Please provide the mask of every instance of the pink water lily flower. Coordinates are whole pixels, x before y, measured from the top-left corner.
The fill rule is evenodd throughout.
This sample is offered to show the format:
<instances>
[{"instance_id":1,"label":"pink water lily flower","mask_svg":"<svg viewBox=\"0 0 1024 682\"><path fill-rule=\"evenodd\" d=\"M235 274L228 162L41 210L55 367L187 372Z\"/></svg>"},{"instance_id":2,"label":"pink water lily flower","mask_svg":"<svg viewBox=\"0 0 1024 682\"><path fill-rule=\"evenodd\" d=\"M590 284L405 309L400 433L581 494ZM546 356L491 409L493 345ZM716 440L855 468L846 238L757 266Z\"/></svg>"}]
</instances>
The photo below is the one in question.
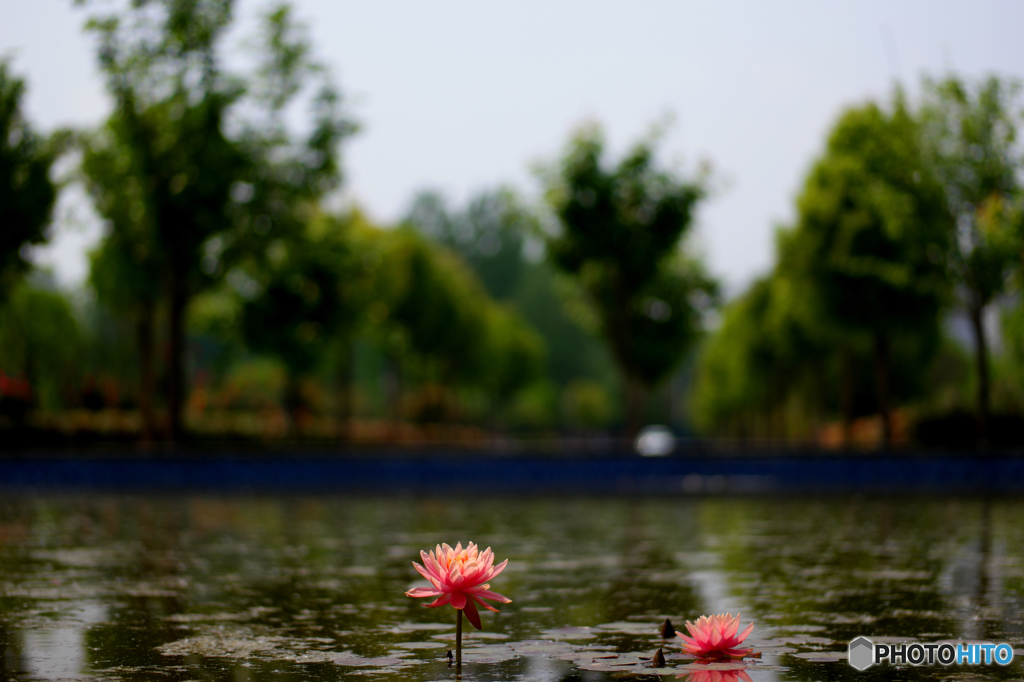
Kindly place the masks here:
<instances>
[{"instance_id":1,"label":"pink water lily flower","mask_svg":"<svg viewBox=\"0 0 1024 682\"><path fill-rule=\"evenodd\" d=\"M686 626L691 636L687 636L680 632L675 633L684 641L684 649L700 658L742 656L750 652L750 649L735 649L749 635L753 628L753 623L749 624L741 633L737 634L740 614L733 618L729 613L700 617L696 623L686 622Z\"/></svg>"},{"instance_id":2,"label":"pink water lily flower","mask_svg":"<svg viewBox=\"0 0 1024 682\"><path fill-rule=\"evenodd\" d=\"M470 542L464 550L459 542L453 550L448 544L439 545L429 553L420 551L423 565L412 562L417 571L432 584L431 588L421 587L405 592L408 597L438 597L434 602L423 605L432 609L450 603L455 609L462 610L477 630L483 629L476 603L493 612L500 611L482 600L488 599L504 603L511 603L511 599L490 590L487 581L501 573L508 563L507 559L497 566L493 565L494 555L490 547L480 553L476 544Z\"/></svg>"}]
</instances>

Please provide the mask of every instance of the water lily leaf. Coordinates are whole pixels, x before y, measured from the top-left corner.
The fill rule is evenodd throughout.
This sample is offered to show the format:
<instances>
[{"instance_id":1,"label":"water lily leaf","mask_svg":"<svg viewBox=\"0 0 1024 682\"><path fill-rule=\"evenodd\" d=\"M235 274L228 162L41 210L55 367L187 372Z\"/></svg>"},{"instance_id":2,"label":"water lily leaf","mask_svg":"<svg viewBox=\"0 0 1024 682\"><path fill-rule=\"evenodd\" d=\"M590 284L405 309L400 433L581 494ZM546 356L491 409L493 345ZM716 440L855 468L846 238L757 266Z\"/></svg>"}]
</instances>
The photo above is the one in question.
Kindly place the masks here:
<instances>
[{"instance_id":1,"label":"water lily leaf","mask_svg":"<svg viewBox=\"0 0 1024 682\"><path fill-rule=\"evenodd\" d=\"M442 648L446 646L445 643L441 642L421 641L423 642L403 642L394 644L393 646L409 649L427 649Z\"/></svg>"},{"instance_id":2,"label":"water lily leaf","mask_svg":"<svg viewBox=\"0 0 1024 682\"><path fill-rule=\"evenodd\" d=\"M792 654L796 657L811 661L822 662L834 662L840 660L846 660L848 657L848 652L842 651L820 651L816 652L807 652Z\"/></svg>"},{"instance_id":3,"label":"water lily leaf","mask_svg":"<svg viewBox=\"0 0 1024 682\"><path fill-rule=\"evenodd\" d=\"M833 640L829 638L825 638L807 635L795 635L778 638L790 644L833 644Z\"/></svg>"},{"instance_id":4,"label":"water lily leaf","mask_svg":"<svg viewBox=\"0 0 1024 682\"><path fill-rule=\"evenodd\" d=\"M333 662L338 665L345 666L366 666L387 667L412 662L408 659L387 657L370 658L352 657L335 659Z\"/></svg>"},{"instance_id":5,"label":"water lily leaf","mask_svg":"<svg viewBox=\"0 0 1024 682\"><path fill-rule=\"evenodd\" d=\"M637 622L618 621L594 626L602 630L612 632L618 632L637 635L650 635L655 636L660 634L659 625L648 622Z\"/></svg>"},{"instance_id":6,"label":"water lily leaf","mask_svg":"<svg viewBox=\"0 0 1024 682\"><path fill-rule=\"evenodd\" d=\"M549 654L562 653L572 651L572 647L566 643L542 640L528 640L521 642L515 642L510 645L517 653L524 654Z\"/></svg>"},{"instance_id":7,"label":"water lily leaf","mask_svg":"<svg viewBox=\"0 0 1024 682\"><path fill-rule=\"evenodd\" d=\"M518 657L515 653L510 650L504 653L470 652L463 650L463 661L469 663L496 663L511 660Z\"/></svg>"},{"instance_id":8,"label":"water lily leaf","mask_svg":"<svg viewBox=\"0 0 1024 682\"><path fill-rule=\"evenodd\" d=\"M754 653L759 656L763 654L768 655L774 655L797 652L797 650L793 648L784 646L773 646L769 647L758 647L758 651Z\"/></svg>"},{"instance_id":9,"label":"water lily leaf","mask_svg":"<svg viewBox=\"0 0 1024 682\"><path fill-rule=\"evenodd\" d=\"M463 655L469 653L482 655L487 654L509 654L514 653L513 649L511 646L504 644L494 644L490 645L479 645L469 648L463 647Z\"/></svg>"},{"instance_id":10,"label":"water lily leaf","mask_svg":"<svg viewBox=\"0 0 1024 682\"><path fill-rule=\"evenodd\" d=\"M501 640L508 639L508 635L499 633L485 632L476 632L468 633L464 631L463 636L464 647L467 642L471 642L475 639L494 640ZM443 641L455 641L456 635L454 632L444 634L432 635L432 638Z\"/></svg>"},{"instance_id":11,"label":"water lily leaf","mask_svg":"<svg viewBox=\"0 0 1024 682\"><path fill-rule=\"evenodd\" d=\"M554 628L546 630L541 633L542 636L553 639L565 639L572 640L587 639L596 637L596 633L590 627L563 627L559 628Z\"/></svg>"},{"instance_id":12,"label":"water lily leaf","mask_svg":"<svg viewBox=\"0 0 1024 682\"><path fill-rule=\"evenodd\" d=\"M390 626L387 631L394 633L398 633L414 631L433 630L453 630L455 626L451 623L418 623L406 621Z\"/></svg>"}]
</instances>

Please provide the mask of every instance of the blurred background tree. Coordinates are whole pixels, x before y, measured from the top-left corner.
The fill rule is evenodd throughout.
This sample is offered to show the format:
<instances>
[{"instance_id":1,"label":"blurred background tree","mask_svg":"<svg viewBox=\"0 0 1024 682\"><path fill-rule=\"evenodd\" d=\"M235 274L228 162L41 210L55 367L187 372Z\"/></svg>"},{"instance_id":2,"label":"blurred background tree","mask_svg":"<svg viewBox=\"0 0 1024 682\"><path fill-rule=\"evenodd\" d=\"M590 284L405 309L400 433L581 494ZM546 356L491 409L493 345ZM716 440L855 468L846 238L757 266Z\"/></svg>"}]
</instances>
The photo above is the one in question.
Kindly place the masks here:
<instances>
[{"instance_id":1,"label":"blurred background tree","mask_svg":"<svg viewBox=\"0 0 1024 682\"><path fill-rule=\"evenodd\" d=\"M679 244L691 226L694 208L707 192L703 175L689 181L655 167L653 141L640 142L614 169L604 168L604 140L598 127L583 129L571 142L556 171L548 173L548 200L562 228L546 240L549 256L558 268L574 276L585 292L620 370L625 394L627 432L634 435L640 428L645 392L667 375L696 341L703 313L712 306L717 296L717 286L697 260L680 255Z\"/></svg>"},{"instance_id":2,"label":"blurred background tree","mask_svg":"<svg viewBox=\"0 0 1024 682\"><path fill-rule=\"evenodd\" d=\"M814 164L798 202L798 225L780 244L780 274L794 279L794 285L807 296L802 306L805 324L818 327L838 353L840 369L840 403L847 434L852 421L855 386L855 354L870 349L877 412L881 415L884 443L891 444L891 371L892 347L896 337L908 335L928 339L919 345L924 355L917 364L925 370L938 343L939 313L947 291L943 258L946 249L945 212L941 190L924 162L916 123L907 110L900 94L889 113L872 104L849 110L841 116L829 138L825 154Z\"/></svg>"},{"instance_id":3,"label":"blurred background tree","mask_svg":"<svg viewBox=\"0 0 1024 682\"><path fill-rule=\"evenodd\" d=\"M516 316L522 349L539 344L544 348L530 356L545 358L544 365L519 378L536 382L529 391L522 391L531 381L526 381L515 390L499 391L500 400L507 403L504 409L518 413L527 422L535 426L563 424L588 425L592 428L611 426L615 416L613 409L588 410L601 418L578 420L570 415L579 412L578 397L585 396L584 402L607 404L609 394L616 390L614 372L609 372L610 358L599 338L575 313L591 314L580 310L572 281L560 281L563 277L543 256L543 237L537 210L508 188L476 192L462 209L451 207L440 193L428 191L416 195L404 221L418 230L421 234L458 254L492 297L502 304L507 313Z\"/></svg>"},{"instance_id":4,"label":"blurred background tree","mask_svg":"<svg viewBox=\"0 0 1024 682\"><path fill-rule=\"evenodd\" d=\"M1019 103L1020 85L994 76L973 85L952 75L938 81L926 80L926 95L921 114L930 168L941 184L950 218L947 223L947 234L949 274L970 321L974 342L975 370L977 378L976 412L981 443L987 442L990 416L990 378L989 341L985 327L986 310L996 298L1005 292L1013 273L1019 269L1024 248L1024 215L1021 182L1024 154L1017 143L1017 128L1024 110Z\"/></svg>"},{"instance_id":5,"label":"blurred background tree","mask_svg":"<svg viewBox=\"0 0 1024 682\"><path fill-rule=\"evenodd\" d=\"M180 438L185 390L185 313L191 298L234 265L278 236L299 229L303 214L341 180L336 147L353 126L339 112L339 98L329 79L325 79L313 99L311 132L303 143L294 142L284 127L283 112L313 76L323 76L323 70L310 60L308 40L284 4L264 15L260 67L249 81L223 72L220 44L232 17L232 0L155 0L122 7L119 13L95 16L88 25L99 37L99 58L116 105L105 135L92 138L91 162L82 166L98 204L112 225L107 261L128 257L133 266L107 269L129 278L113 288L130 286L133 274L144 272L161 287L168 311L167 428L170 440ZM134 300L137 309L154 293L143 288ZM104 173L114 162L119 172ZM143 347L139 356L148 359L150 352ZM115 197L123 192L134 192L135 196ZM126 190L109 183L128 183ZM146 334L140 331L140 344L145 344ZM127 213L116 207L128 204Z\"/></svg>"},{"instance_id":6,"label":"blurred background tree","mask_svg":"<svg viewBox=\"0 0 1024 682\"><path fill-rule=\"evenodd\" d=\"M0 311L0 348L4 348L1 372L25 379L31 390L31 402L39 408L51 410L75 406L85 351L82 331L66 299L58 292L20 283L10 292L8 302Z\"/></svg>"},{"instance_id":7,"label":"blurred background tree","mask_svg":"<svg viewBox=\"0 0 1024 682\"><path fill-rule=\"evenodd\" d=\"M28 268L24 250L25 246L44 242L57 193L57 187L50 177L51 168L61 149L62 136L58 135L48 140L36 134L21 112L21 103L25 90L25 83L13 73L8 59L0 59L0 226L0 304L5 299L14 285Z\"/></svg>"},{"instance_id":8,"label":"blurred background tree","mask_svg":"<svg viewBox=\"0 0 1024 682\"><path fill-rule=\"evenodd\" d=\"M306 232L298 233L290 241L280 241L264 253L257 266L249 269L259 286L242 304L241 329L246 345L254 351L280 358L288 370L284 401L294 427L304 406L299 381L321 362L334 343L349 345L368 304L369 273L364 262L353 250L348 234L349 226L343 221L323 215L309 222ZM352 351L345 348L341 350L347 355ZM340 390L349 390L346 382Z\"/></svg>"}]
</instances>

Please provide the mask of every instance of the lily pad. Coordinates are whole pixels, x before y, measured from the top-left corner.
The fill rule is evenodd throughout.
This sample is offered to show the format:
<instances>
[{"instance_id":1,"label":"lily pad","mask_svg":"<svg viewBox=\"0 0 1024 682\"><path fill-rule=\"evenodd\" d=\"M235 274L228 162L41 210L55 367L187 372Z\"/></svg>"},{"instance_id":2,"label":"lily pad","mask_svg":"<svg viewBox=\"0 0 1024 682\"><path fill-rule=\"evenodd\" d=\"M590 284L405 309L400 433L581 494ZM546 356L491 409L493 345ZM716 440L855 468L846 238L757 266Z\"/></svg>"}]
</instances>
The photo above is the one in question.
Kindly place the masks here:
<instances>
[{"instance_id":1,"label":"lily pad","mask_svg":"<svg viewBox=\"0 0 1024 682\"><path fill-rule=\"evenodd\" d=\"M594 626L598 629L610 632L617 632L636 635L648 635L655 636L660 634L659 625L648 622L637 622L617 621Z\"/></svg>"},{"instance_id":2,"label":"lily pad","mask_svg":"<svg viewBox=\"0 0 1024 682\"><path fill-rule=\"evenodd\" d=\"M333 662L338 665L345 666L363 666L386 667L410 663L408 659L388 657L368 658L356 657L337 658Z\"/></svg>"},{"instance_id":3,"label":"lily pad","mask_svg":"<svg viewBox=\"0 0 1024 682\"><path fill-rule=\"evenodd\" d=\"M475 639L492 640L501 640L508 639L508 635L499 633L485 632L475 632L471 634L463 632L463 642L464 646L469 642ZM437 639L443 641L455 641L456 635L455 631L443 634L432 635L432 639Z\"/></svg>"},{"instance_id":4,"label":"lily pad","mask_svg":"<svg viewBox=\"0 0 1024 682\"><path fill-rule=\"evenodd\" d=\"M406 649L428 649L443 648L446 644L442 642L423 641L421 642L403 642L392 645L398 647Z\"/></svg>"},{"instance_id":5,"label":"lily pad","mask_svg":"<svg viewBox=\"0 0 1024 682\"><path fill-rule=\"evenodd\" d=\"M510 643L510 645L518 654L558 654L572 651L573 647L566 643L547 640L524 640L526 641Z\"/></svg>"},{"instance_id":6,"label":"lily pad","mask_svg":"<svg viewBox=\"0 0 1024 682\"><path fill-rule=\"evenodd\" d=\"M848 652L842 651L820 651L816 652L807 652L792 654L796 657L811 661L820 662L833 662L841 660L847 660L848 656Z\"/></svg>"},{"instance_id":7,"label":"lily pad","mask_svg":"<svg viewBox=\"0 0 1024 682\"><path fill-rule=\"evenodd\" d=\"M560 628L554 628L543 631L541 635L546 638L555 639L577 640L595 638L596 634L591 627L562 627Z\"/></svg>"}]
</instances>

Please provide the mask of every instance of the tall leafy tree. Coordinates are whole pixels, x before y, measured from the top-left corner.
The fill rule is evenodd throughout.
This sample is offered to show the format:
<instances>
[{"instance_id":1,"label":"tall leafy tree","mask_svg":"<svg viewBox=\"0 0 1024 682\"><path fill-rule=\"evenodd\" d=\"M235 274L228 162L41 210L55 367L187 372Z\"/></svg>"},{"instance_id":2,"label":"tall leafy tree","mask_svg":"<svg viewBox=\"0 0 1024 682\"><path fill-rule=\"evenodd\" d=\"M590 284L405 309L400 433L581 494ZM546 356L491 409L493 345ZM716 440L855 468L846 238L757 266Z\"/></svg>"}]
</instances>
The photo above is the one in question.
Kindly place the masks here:
<instances>
[{"instance_id":1,"label":"tall leafy tree","mask_svg":"<svg viewBox=\"0 0 1024 682\"><path fill-rule=\"evenodd\" d=\"M585 291L622 375L627 399L627 429L631 434L639 430L644 391L668 374L696 340L703 310L713 301L718 289L696 260L683 258L678 247L691 226L694 209L707 193L703 178L685 179L655 166L653 142L641 142L616 166L608 169L604 156L604 141L600 130L595 127L585 129L572 140L556 171L548 180L548 198L562 228L547 240L549 257L558 268L574 276Z\"/></svg>"},{"instance_id":2,"label":"tall leafy tree","mask_svg":"<svg viewBox=\"0 0 1024 682\"><path fill-rule=\"evenodd\" d=\"M338 93L327 80L314 98L312 133L298 144L288 135L283 122L283 111L302 89L309 75L323 73L310 62L308 42L284 4L265 15L261 68L251 82L231 75L223 70L220 45L232 18L233 0L146 0L125 5L120 13L94 17L89 24L100 38L99 57L117 107L108 126L107 157L125 156L123 172L115 176L93 175L90 183L96 195L115 195L122 190L103 185L109 180L135 184L138 196L131 199L131 221L109 215L122 254L156 254L154 262L135 261L134 266L155 267L150 276L158 282L169 311L169 346L167 376L170 439L179 437L186 384L184 365L186 308L194 294L271 240L301 224L302 205L311 204L340 180L336 145L352 128L340 113ZM117 201L99 201L100 205L114 206Z\"/></svg>"},{"instance_id":3,"label":"tall leafy tree","mask_svg":"<svg viewBox=\"0 0 1024 682\"><path fill-rule=\"evenodd\" d=\"M127 317L134 328L139 367L138 402L142 418L143 440L154 439L158 429L154 401L156 382L154 355L156 311L161 291L160 279L153 274L164 272L166 264L154 231L155 227L150 212L146 209L144 188L133 166L134 158L119 118L115 117L101 131L81 136L82 158L81 173L98 212L110 222L111 230L91 256L90 283L100 303L116 314Z\"/></svg>"},{"instance_id":4,"label":"tall leafy tree","mask_svg":"<svg viewBox=\"0 0 1024 682\"><path fill-rule=\"evenodd\" d=\"M926 148L931 167L941 183L950 217L947 226L948 261L952 278L958 287L973 331L977 382L976 410L982 442L987 439L990 404L989 344L984 323L985 311L1006 288L1012 273L1020 267L1024 214L1021 210L1021 174L1024 169L1024 154L1016 138L1023 110L1019 102L1020 85L993 76L977 84L968 84L954 75L940 81L926 81L926 97L921 112Z\"/></svg>"},{"instance_id":5,"label":"tall leafy tree","mask_svg":"<svg viewBox=\"0 0 1024 682\"><path fill-rule=\"evenodd\" d=\"M841 355L844 415L849 419L853 356L861 344L871 348L878 411L882 414L886 443L891 442L891 357L894 335L924 333L937 334L938 313L946 291L942 258L946 247L945 212L941 190L925 162L917 125L899 96L888 113L873 103L843 113L830 135L826 150L811 170L798 203L799 219L795 230L783 240L779 271L807 291L806 323L825 327Z\"/></svg>"},{"instance_id":6,"label":"tall leafy tree","mask_svg":"<svg viewBox=\"0 0 1024 682\"><path fill-rule=\"evenodd\" d=\"M45 242L45 229L49 223L58 189L48 175L60 148L34 132L21 111L21 102L25 89L24 81L13 74L7 59L0 60L0 227L0 302L6 296L14 282L27 268L22 249L25 245Z\"/></svg>"}]
</instances>

